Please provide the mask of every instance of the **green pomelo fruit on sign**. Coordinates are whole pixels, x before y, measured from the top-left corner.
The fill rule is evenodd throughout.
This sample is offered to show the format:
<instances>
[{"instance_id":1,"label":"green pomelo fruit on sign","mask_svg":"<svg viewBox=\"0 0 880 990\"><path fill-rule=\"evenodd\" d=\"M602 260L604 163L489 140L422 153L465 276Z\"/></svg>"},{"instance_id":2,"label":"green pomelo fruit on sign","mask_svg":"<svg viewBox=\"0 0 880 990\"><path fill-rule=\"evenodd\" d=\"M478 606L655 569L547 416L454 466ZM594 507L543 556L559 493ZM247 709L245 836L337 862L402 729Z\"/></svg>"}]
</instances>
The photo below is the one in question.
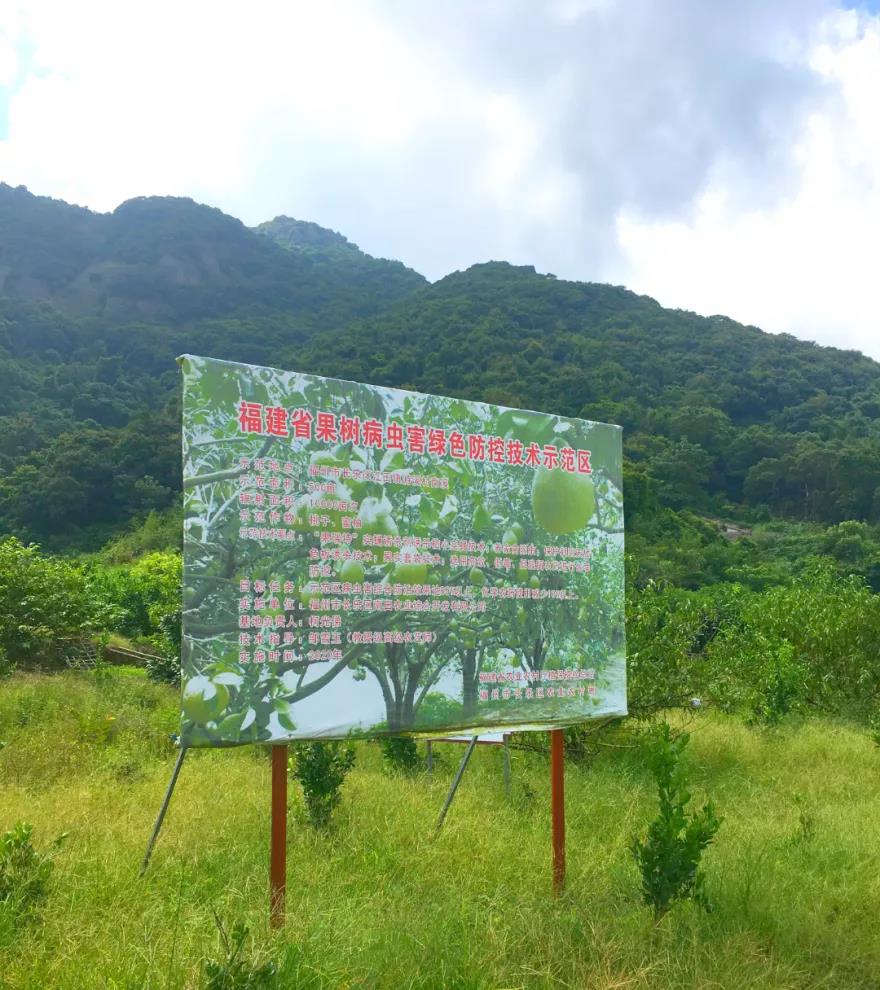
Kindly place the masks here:
<instances>
[{"instance_id":1,"label":"green pomelo fruit on sign","mask_svg":"<svg viewBox=\"0 0 880 990\"><path fill-rule=\"evenodd\" d=\"M516 542L519 543L521 542L524 536L524 529L522 525L518 522L513 522L510 527L510 531L512 531L516 538Z\"/></svg>"},{"instance_id":2,"label":"green pomelo fruit on sign","mask_svg":"<svg viewBox=\"0 0 880 990\"><path fill-rule=\"evenodd\" d=\"M429 568L423 563L407 562L400 561L394 567L394 580L402 584L420 585L425 583ZM399 552L401 557L415 557L419 552L414 546L403 544Z\"/></svg>"},{"instance_id":3,"label":"green pomelo fruit on sign","mask_svg":"<svg viewBox=\"0 0 880 990\"><path fill-rule=\"evenodd\" d=\"M237 738L241 731L242 724L247 713L246 711L239 711L225 716L220 722L218 726L218 733L223 738Z\"/></svg>"},{"instance_id":4,"label":"green pomelo fruit on sign","mask_svg":"<svg viewBox=\"0 0 880 990\"><path fill-rule=\"evenodd\" d=\"M391 506L387 499L379 499L372 496L364 499L358 512L358 518L361 523L360 533L365 534L395 536L399 535L398 527L391 513Z\"/></svg>"},{"instance_id":5,"label":"green pomelo fruit on sign","mask_svg":"<svg viewBox=\"0 0 880 990\"><path fill-rule=\"evenodd\" d=\"M341 581L355 584L359 584L363 582L365 577L365 569L363 563L357 560L351 559L347 559L343 564L339 572L339 577Z\"/></svg>"},{"instance_id":6,"label":"green pomelo fruit on sign","mask_svg":"<svg viewBox=\"0 0 880 990\"><path fill-rule=\"evenodd\" d=\"M479 534L491 527L491 517L488 511L482 503L479 503L474 510L472 520L472 528L475 533Z\"/></svg>"},{"instance_id":7,"label":"green pomelo fruit on sign","mask_svg":"<svg viewBox=\"0 0 880 990\"><path fill-rule=\"evenodd\" d=\"M532 575L529 580L529 587L533 589L537 589L541 587L541 583L540 578L536 575Z\"/></svg>"},{"instance_id":8,"label":"green pomelo fruit on sign","mask_svg":"<svg viewBox=\"0 0 880 990\"><path fill-rule=\"evenodd\" d=\"M311 583L300 589L299 594L300 600L305 608L309 608L310 602L314 599L319 599L323 596L320 589Z\"/></svg>"},{"instance_id":9,"label":"green pomelo fruit on sign","mask_svg":"<svg viewBox=\"0 0 880 990\"><path fill-rule=\"evenodd\" d=\"M505 530L502 539L502 544L506 546L513 546L519 544L519 539L512 527Z\"/></svg>"},{"instance_id":10,"label":"green pomelo fruit on sign","mask_svg":"<svg viewBox=\"0 0 880 990\"><path fill-rule=\"evenodd\" d=\"M522 567L517 567L515 575L517 580L521 582L525 582L530 577L530 573L527 569Z\"/></svg>"},{"instance_id":11,"label":"green pomelo fruit on sign","mask_svg":"<svg viewBox=\"0 0 880 990\"><path fill-rule=\"evenodd\" d=\"M486 584L487 579L484 571L478 568L471 568L469 575L470 583L475 586L482 586Z\"/></svg>"},{"instance_id":12,"label":"green pomelo fruit on sign","mask_svg":"<svg viewBox=\"0 0 880 990\"><path fill-rule=\"evenodd\" d=\"M584 528L595 511L596 503L594 484L590 477L559 470L549 470L541 468L536 471L532 487L532 508L535 521L546 531L554 535L561 535L575 532Z\"/></svg>"},{"instance_id":13,"label":"green pomelo fruit on sign","mask_svg":"<svg viewBox=\"0 0 880 990\"><path fill-rule=\"evenodd\" d=\"M211 721L215 721L228 705L230 695L229 690L225 685L214 682L201 674L190 679L184 687L182 699L182 708L185 715L196 724L204 724Z\"/></svg>"}]
</instances>

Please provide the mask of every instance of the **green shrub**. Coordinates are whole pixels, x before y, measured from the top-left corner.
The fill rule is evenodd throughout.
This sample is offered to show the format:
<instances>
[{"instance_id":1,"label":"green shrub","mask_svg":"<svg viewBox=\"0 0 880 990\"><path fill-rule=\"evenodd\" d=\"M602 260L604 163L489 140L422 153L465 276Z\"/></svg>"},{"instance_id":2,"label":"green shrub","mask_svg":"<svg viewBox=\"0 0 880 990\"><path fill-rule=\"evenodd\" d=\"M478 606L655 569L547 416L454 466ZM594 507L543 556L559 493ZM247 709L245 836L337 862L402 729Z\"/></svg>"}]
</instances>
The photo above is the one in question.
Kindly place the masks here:
<instances>
[{"instance_id":1,"label":"green shrub","mask_svg":"<svg viewBox=\"0 0 880 990\"><path fill-rule=\"evenodd\" d=\"M131 564L120 566L110 566L93 562L88 568L90 584L115 605L116 613L112 630L126 636L136 638L148 638L164 649L172 629L165 624L169 616L179 624L181 603L181 556L173 551L159 551L147 554Z\"/></svg>"},{"instance_id":2,"label":"green shrub","mask_svg":"<svg viewBox=\"0 0 880 990\"><path fill-rule=\"evenodd\" d=\"M128 531L115 538L103 549L101 556L108 564L117 564L128 563L154 551L179 550L182 536L182 506L176 505L161 511L150 511L144 520L133 523Z\"/></svg>"},{"instance_id":3,"label":"green shrub","mask_svg":"<svg viewBox=\"0 0 880 990\"><path fill-rule=\"evenodd\" d=\"M70 563L41 555L37 546L25 546L13 537L0 541L0 650L4 651L8 663L27 665L61 665L66 641L84 639L114 623L116 613L107 597L91 588L84 573Z\"/></svg>"},{"instance_id":4,"label":"green shrub","mask_svg":"<svg viewBox=\"0 0 880 990\"><path fill-rule=\"evenodd\" d=\"M880 638L880 595L873 594L863 578L842 576L826 561L812 561L792 582L755 591L733 584L719 584L694 592L653 583L640 590L630 587L627 604L628 682L629 711L637 718L649 718L665 710L690 706L692 697L745 716L752 723L773 724L788 714L808 711L841 714L867 720L880 704L880 666L876 661L876 645Z\"/></svg>"},{"instance_id":5,"label":"green shrub","mask_svg":"<svg viewBox=\"0 0 880 990\"><path fill-rule=\"evenodd\" d=\"M724 697L725 707L742 711L752 721L772 724L788 713L803 709L868 718L880 699L880 668L876 662L876 644L880 638L880 596L873 594L861 578L841 578L827 563L815 562L790 584L747 597L740 608L738 622L727 627L708 648L706 662L716 684L716 695Z\"/></svg>"},{"instance_id":6,"label":"green shrub","mask_svg":"<svg viewBox=\"0 0 880 990\"><path fill-rule=\"evenodd\" d=\"M45 853L35 848L31 841L33 826L22 821L0 836L0 904L15 917L27 916L46 897L48 882L53 869L55 853L67 836L62 834Z\"/></svg>"},{"instance_id":7,"label":"green shrub","mask_svg":"<svg viewBox=\"0 0 880 990\"><path fill-rule=\"evenodd\" d=\"M204 967L204 990L267 990L277 985L277 967L271 961L258 965L243 957L242 952L250 930L240 922L235 923L231 933L227 933L220 918L215 913L215 918L219 932L223 957L219 960L207 960Z\"/></svg>"},{"instance_id":8,"label":"green shrub","mask_svg":"<svg viewBox=\"0 0 880 990\"><path fill-rule=\"evenodd\" d=\"M880 746L880 709L876 709L871 715L869 719L869 729L872 739L877 746Z\"/></svg>"},{"instance_id":9,"label":"green shrub","mask_svg":"<svg viewBox=\"0 0 880 990\"><path fill-rule=\"evenodd\" d=\"M721 822L716 816L711 803L707 803L699 812L688 813L687 807L691 799L681 758L689 738L686 732L674 738L668 724L664 723L655 731L650 756L651 767L658 787L659 811L657 818L652 822L644 839L632 837L631 850L641 874L643 900L653 909L655 920L659 920L676 901L691 899L707 910L711 909L704 885L704 877L699 868L703 852L714 839Z\"/></svg>"},{"instance_id":10,"label":"green shrub","mask_svg":"<svg viewBox=\"0 0 880 990\"><path fill-rule=\"evenodd\" d=\"M176 687L180 686L182 676L180 658L178 654L173 654L169 652L159 655L151 656L146 662L146 669L147 677L152 681Z\"/></svg>"},{"instance_id":11,"label":"green shrub","mask_svg":"<svg viewBox=\"0 0 880 990\"><path fill-rule=\"evenodd\" d=\"M677 708L690 708L693 698L712 698L719 692L718 668L710 661L716 638L739 627L739 614L749 595L738 585L715 586L695 592L674 588L658 583L651 583L641 591L630 588L627 603L628 704L630 714L639 719L649 719L662 712Z\"/></svg>"},{"instance_id":12,"label":"green shrub","mask_svg":"<svg viewBox=\"0 0 880 990\"><path fill-rule=\"evenodd\" d=\"M350 743L313 741L294 745L290 759L290 774L301 784L308 820L315 829L328 829L333 812L341 800L341 786L355 762L355 747Z\"/></svg>"},{"instance_id":13,"label":"green shrub","mask_svg":"<svg viewBox=\"0 0 880 990\"><path fill-rule=\"evenodd\" d=\"M380 746L386 767L393 772L398 772L408 775L413 775L418 771L420 764L417 744L414 739L408 736L389 736L380 738Z\"/></svg>"},{"instance_id":14,"label":"green shrub","mask_svg":"<svg viewBox=\"0 0 880 990\"><path fill-rule=\"evenodd\" d=\"M761 667L755 679L755 690L747 720L753 724L775 725L783 718L801 708L805 694L808 680L807 673L795 657L795 650L791 643L784 641L777 646Z\"/></svg>"},{"instance_id":15,"label":"green shrub","mask_svg":"<svg viewBox=\"0 0 880 990\"><path fill-rule=\"evenodd\" d=\"M181 664L181 627L182 611L178 602L177 607L165 612L159 619L159 634L153 638L153 644L161 653L153 659L148 660L146 665L147 675L153 681L180 687L182 675Z\"/></svg>"}]
</instances>

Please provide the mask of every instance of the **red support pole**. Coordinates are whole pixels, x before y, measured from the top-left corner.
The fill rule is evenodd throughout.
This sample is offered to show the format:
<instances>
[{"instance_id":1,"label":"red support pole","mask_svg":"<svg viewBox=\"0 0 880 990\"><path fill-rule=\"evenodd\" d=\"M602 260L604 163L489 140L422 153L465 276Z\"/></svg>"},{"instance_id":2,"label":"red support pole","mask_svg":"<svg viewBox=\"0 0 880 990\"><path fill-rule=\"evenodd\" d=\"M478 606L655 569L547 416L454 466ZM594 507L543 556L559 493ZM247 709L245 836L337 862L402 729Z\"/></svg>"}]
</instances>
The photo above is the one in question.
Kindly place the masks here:
<instances>
[{"instance_id":1,"label":"red support pole","mask_svg":"<svg viewBox=\"0 0 880 990\"><path fill-rule=\"evenodd\" d=\"M283 927L285 918L287 804L288 748L286 744L271 746L271 776L272 782L270 868L270 925L274 928Z\"/></svg>"},{"instance_id":2,"label":"red support pole","mask_svg":"<svg viewBox=\"0 0 880 990\"><path fill-rule=\"evenodd\" d=\"M564 737L562 729L550 730L551 756L551 796L552 818L553 876L553 888L556 895L561 894L565 884L565 816L564 793Z\"/></svg>"}]
</instances>

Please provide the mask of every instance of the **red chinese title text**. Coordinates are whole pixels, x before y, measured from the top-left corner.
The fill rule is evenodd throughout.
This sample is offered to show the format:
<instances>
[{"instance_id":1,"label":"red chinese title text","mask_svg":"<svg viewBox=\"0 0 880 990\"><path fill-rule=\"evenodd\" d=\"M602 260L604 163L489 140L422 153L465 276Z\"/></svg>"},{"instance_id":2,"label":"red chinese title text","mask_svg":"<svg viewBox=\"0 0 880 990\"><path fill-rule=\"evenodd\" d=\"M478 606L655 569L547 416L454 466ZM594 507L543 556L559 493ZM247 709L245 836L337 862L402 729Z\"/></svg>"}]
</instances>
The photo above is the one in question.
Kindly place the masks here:
<instances>
[{"instance_id":1,"label":"red chinese title text","mask_svg":"<svg viewBox=\"0 0 880 990\"><path fill-rule=\"evenodd\" d=\"M314 413L304 408L288 411L282 407L271 407L253 402L241 401L238 418L241 432L329 444L345 443L418 455L430 454L474 461L535 468L560 469L573 473L592 474L591 451L552 444L523 443L519 440L481 434L466 434L459 431L367 419L320 411Z\"/></svg>"}]
</instances>

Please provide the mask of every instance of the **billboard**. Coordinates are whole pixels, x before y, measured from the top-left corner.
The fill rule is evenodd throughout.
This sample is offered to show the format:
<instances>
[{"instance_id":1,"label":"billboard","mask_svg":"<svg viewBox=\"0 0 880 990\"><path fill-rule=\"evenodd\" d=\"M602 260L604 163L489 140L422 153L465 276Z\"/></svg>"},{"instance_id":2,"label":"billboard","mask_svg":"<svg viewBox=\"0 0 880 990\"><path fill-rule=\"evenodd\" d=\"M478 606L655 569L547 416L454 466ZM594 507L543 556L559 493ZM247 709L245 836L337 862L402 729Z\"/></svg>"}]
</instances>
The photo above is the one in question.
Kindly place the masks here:
<instances>
[{"instance_id":1,"label":"billboard","mask_svg":"<svg viewBox=\"0 0 880 990\"><path fill-rule=\"evenodd\" d=\"M556 727L626 713L621 430L583 420L187 355L179 359L183 373L184 544L182 745L198 746L399 733Z\"/></svg>"}]
</instances>

